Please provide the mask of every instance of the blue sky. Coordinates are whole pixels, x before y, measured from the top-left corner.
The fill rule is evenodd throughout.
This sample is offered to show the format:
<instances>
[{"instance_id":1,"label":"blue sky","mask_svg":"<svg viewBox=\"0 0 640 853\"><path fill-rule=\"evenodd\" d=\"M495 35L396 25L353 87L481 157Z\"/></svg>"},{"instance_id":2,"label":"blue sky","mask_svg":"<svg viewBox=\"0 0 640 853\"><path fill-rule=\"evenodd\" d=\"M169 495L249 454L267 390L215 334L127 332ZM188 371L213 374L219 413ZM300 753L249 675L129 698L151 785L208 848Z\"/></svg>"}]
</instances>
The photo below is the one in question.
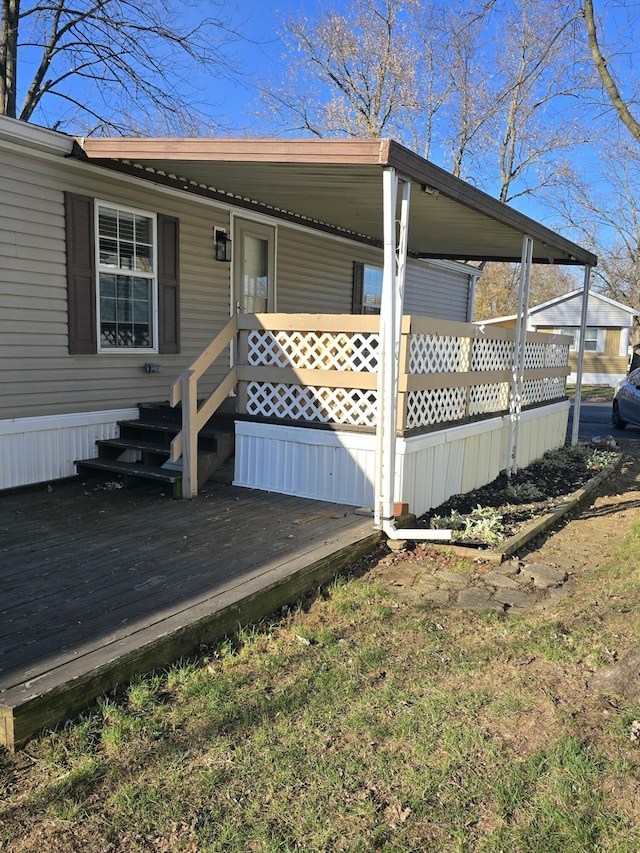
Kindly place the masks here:
<instances>
[{"instance_id":1,"label":"blue sky","mask_svg":"<svg viewBox=\"0 0 640 853\"><path fill-rule=\"evenodd\" d=\"M256 90L254 82L271 73L271 65L279 61L282 51L282 46L278 39L279 19L286 19L293 13L296 17L306 12L312 17L319 4L314 0L240 0L234 12L230 4L229 9L240 30L250 41L236 43L231 50L238 61L238 67L245 77L241 82L219 81L219 97L215 99L220 105L220 112L213 117L233 124L238 133L245 129L247 122L252 123L251 109Z\"/></svg>"}]
</instances>

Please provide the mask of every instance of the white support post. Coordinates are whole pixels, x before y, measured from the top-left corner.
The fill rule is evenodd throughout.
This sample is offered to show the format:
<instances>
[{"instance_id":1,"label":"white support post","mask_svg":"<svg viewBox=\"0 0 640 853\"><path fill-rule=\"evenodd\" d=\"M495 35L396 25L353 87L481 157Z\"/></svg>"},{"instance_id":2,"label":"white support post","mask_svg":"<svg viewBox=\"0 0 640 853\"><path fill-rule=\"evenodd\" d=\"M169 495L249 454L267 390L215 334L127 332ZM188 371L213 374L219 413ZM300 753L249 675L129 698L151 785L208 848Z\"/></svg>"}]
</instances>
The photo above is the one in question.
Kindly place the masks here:
<instances>
[{"instance_id":1,"label":"white support post","mask_svg":"<svg viewBox=\"0 0 640 853\"><path fill-rule=\"evenodd\" d=\"M396 529L394 514L396 455L396 435L401 334L408 237L408 224L410 201L410 179L399 178L394 168L385 168L383 174L384 262L380 318L380 335L378 381L378 415L376 429L376 453L374 515L375 524L390 538L405 538L423 540L434 539L449 542L453 535L451 530ZM400 179L403 183L398 240L396 233L398 186Z\"/></svg>"},{"instance_id":2,"label":"white support post","mask_svg":"<svg viewBox=\"0 0 640 853\"><path fill-rule=\"evenodd\" d=\"M384 237L383 278L380 313L378 387L378 415L376 427L376 452L374 520L377 527L382 527L385 519L393 517L393 494L395 474L395 433L397 418L397 398L394 380L394 337L396 333L396 277L397 269L396 246L396 218L398 178L394 168L385 168L383 172L383 227Z\"/></svg>"},{"instance_id":3,"label":"white support post","mask_svg":"<svg viewBox=\"0 0 640 853\"><path fill-rule=\"evenodd\" d=\"M523 391L527 325L528 327L529 297L533 251L533 239L526 234L523 238L520 273L518 303L514 351L514 359L510 400L509 453L506 470L507 477L518 472L517 457Z\"/></svg>"},{"instance_id":4,"label":"white support post","mask_svg":"<svg viewBox=\"0 0 640 853\"><path fill-rule=\"evenodd\" d=\"M577 364L575 393L571 443L572 446L576 446L578 442L581 401L581 390L583 371L584 346L587 317L590 282L591 267L586 266L584 270L584 280L580 330L579 333L579 348Z\"/></svg>"}]
</instances>

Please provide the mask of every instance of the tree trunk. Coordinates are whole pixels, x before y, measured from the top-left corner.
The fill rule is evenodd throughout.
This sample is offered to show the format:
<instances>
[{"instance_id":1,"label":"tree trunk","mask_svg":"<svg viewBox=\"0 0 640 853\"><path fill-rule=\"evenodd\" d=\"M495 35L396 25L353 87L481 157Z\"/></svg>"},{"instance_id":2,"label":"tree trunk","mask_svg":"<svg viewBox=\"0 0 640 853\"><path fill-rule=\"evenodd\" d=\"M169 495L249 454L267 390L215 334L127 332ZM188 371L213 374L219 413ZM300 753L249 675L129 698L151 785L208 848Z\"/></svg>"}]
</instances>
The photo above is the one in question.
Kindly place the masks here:
<instances>
[{"instance_id":1,"label":"tree trunk","mask_svg":"<svg viewBox=\"0 0 640 853\"><path fill-rule=\"evenodd\" d=\"M601 51L598 41L592 0L585 0L584 7L584 15L590 49L594 63L604 87L620 119L636 140L640 142L640 124L631 113L607 67L607 62Z\"/></svg>"},{"instance_id":2,"label":"tree trunk","mask_svg":"<svg viewBox=\"0 0 640 853\"><path fill-rule=\"evenodd\" d=\"M17 80L18 23L20 8L20 0L2 0L2 15L0 33L0 114L15 118L16 114Z\"/></svg>"}]
</instances>

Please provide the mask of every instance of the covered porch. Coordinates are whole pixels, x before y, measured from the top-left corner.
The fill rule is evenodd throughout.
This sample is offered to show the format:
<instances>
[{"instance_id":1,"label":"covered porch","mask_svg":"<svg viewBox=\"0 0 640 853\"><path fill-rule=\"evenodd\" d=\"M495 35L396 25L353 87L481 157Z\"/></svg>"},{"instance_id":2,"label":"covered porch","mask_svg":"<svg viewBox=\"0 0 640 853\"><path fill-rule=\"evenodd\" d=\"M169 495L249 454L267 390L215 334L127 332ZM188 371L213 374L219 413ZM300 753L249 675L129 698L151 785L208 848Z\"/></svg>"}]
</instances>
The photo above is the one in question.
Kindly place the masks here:
<instances>
[{"instance_id":1,"label":"covered porch","mask_svg":"<svg viewBox=\"0 0 640 853\"><path fill-rule=\"evenodd\" d=\"M285 315L274 313L233 317L228 325L173 385L172 405L183 405L183 427L172 448L172 462L183 469L183 497L193 497L197 490L197 433L229 395L238 395L236 484L315 497L310 485L328 484L330 494L340 471L359 485L348 501L372 505L376 529L395 535L395 507L406 504L417 514L453 493L489 481L501 470L513 471L564 441L568 404L564 398L569 341L554 337L534 336L527 331L530 271L533 263L574 265L584 268L584 292L588 294L590 269L598 261L593 254L537 222L462 181L391 140L304 139L300 140L130 139L86 139L81 144L91 161L172 187L178 180L182 190L241 209L243 213L379 249L383 267L379 318L338 315ZM503 338L465 324L404 316L407 263L429 259L467 262L477 275L478 264L493 261L521 264L516 330ZM217 358L230 358L231 370L202 404L198 383ZM236 270L231 261L231 314L235 314ZM470 291L466 319L471 321L473 296ZM403 535L424 539L424 531L415 530Z\"/></svg>"},{"instance_id":2,"label":"covered porch","mask_svg":"<svg viewBox=\"0 0 640 853\"><path fill-rule=\"evenodd\" d=\"M374 316L266 314L234 316L202 355L173 386L172 404L182 404L183 428L172 445L173 459L183 466L183 495L196 496L198 479L197 435L230 393L234 395L236 444L234 485L370 508L375 502L378 445L387 425L379 420L380 320ZM570 338L529 332L524 349L518 411L513 404L515 337L514 330L406 316L401 319L397 407L389 424L395 439L393 503L418 516L456 493L467 492L491 481L510 464L517 470L565 441L569 404L565 396ZM227 359L230 345L234 353L233 365L211 395L203 400L200 391L208 370L218 358Z\"/></svg>"}]
</instances>

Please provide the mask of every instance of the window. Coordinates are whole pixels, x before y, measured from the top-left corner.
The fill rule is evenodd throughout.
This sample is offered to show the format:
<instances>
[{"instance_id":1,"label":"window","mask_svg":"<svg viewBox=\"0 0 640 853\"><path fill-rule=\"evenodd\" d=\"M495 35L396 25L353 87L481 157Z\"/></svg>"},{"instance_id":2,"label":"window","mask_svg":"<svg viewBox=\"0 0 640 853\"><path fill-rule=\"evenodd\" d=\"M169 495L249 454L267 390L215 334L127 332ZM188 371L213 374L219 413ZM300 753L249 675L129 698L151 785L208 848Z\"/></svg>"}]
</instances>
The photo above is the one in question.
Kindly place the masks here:
<instances>
[{"instance_id":1,"label":"window","mask_svg":"<svg viewBox=\"0 0 640 853\"><path fill-rule=\"evenodd\" d=\"M97 203L97 257L99 305L99 345L101 350L126 349L154 349L157 336L155 330L156 284L155 267L155 219L153 215Z\"/></svg>"},{"instance_id":2,"label":"window","mask_svg":"<svg viewBox=\"0 0 640 853\"><path fill-rule=\"evenodd\" d=\"M179 219L165 214L146 212L72 193L65 193L65 214L69 349L70 354L90 354L98 352L143 352L176 353L180 352L179 289Z\"/></svg>"},{"instance_id":3,"label":"window","mask_svg":"<svg viewBox=\"0 0 640 853\"><path fill-rule=\"evenodd\" d=\"M585 351L598 352L604 352L604 331L596 328L585 328L584 347Z\"/></svg>"},{"instance_id":4,"label":"window","mask_svg":"<svg viewBox=\"0 0 640 853\"><path fill-rule=\"evenodd\" d=\"M383 273L382 269L371 267L365 265L364 269L363 284L363 314L379 314L381 303Z\"/></svg>"},{"instance_id":5,"label":"window","mask_svg":"<svg viewBox=\"0 0 640 853\"><path fill-rule=\"evenodd\" d=\"M553 333L558 335L569 336L573 338L572 342L569 346L569 351L577 351L578 347L579 329L576 327L565 327L563 328L554 328Z\"/></svg>"},{"instance_id":6,"label":"window","mask_svg":"<svg viewBox=\"0 0 640 853\"><path fill-rule=\"evenodd\" d=\"M600 353L604 352L605 346L605 330L593 327L588 327L585 329L584 346L585 352L595 352ZM563 328L557 328L553 330L555 334L564 335L573 337L573 341L569 348L573 353L579 350L580 331L578 327L565 327Z\"/></svg>"},{"instance_id":7,"label":"window","mask_svg":"<svg viewBox=\"0 0 640 853\"><path fill-rule=\"evenodd\" d=\"M354 314L380 314L383 277L383 269L371 266L355 261L353 279L353 303L352 310Z\"/></svg>"}]
</instances>

